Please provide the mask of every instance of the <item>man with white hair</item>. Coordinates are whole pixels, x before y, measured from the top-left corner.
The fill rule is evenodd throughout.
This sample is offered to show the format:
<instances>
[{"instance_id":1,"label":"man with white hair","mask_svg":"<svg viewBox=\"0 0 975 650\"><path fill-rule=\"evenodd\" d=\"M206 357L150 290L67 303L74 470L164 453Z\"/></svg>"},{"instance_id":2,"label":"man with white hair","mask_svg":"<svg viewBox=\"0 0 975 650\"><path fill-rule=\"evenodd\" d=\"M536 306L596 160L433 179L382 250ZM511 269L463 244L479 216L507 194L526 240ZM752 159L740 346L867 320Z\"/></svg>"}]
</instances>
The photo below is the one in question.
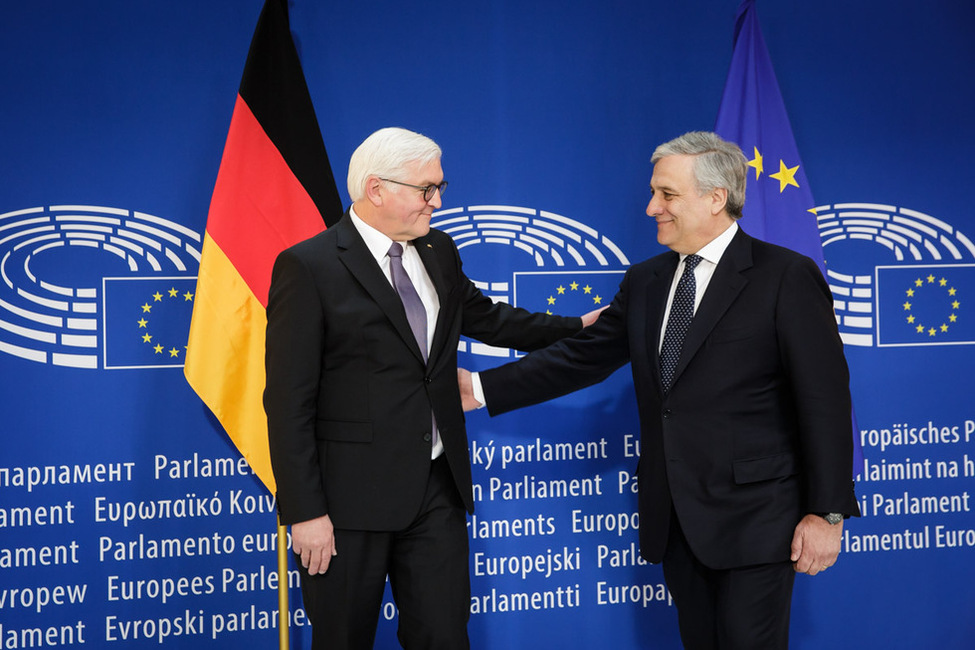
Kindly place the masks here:
<instances>
[{"instance_id":1,"label":"man with white hair","mask_svg":"<svg viewBox=\"0 0 975 650\"><path fill-rule=\"evenodd\" d=\"M534 314L488 299L465 277L456 246L448 235L429 228L446 186L439 146L427 137L401 128L387 128L370 135L351 156L348 179L353 205L337 225L282 252L274 266L268 304L265 406L281 522L291 525L293 549L300 559L304 604L313 626L313 648L372 648L387 576L399 611L398 638L405 648L466 649L470 601L466 514L474 508L467 438L457 381L457 345L461 334L495 345L527 350L540 348L581 329L584 319Z\"/></svg>"}]
</instances>

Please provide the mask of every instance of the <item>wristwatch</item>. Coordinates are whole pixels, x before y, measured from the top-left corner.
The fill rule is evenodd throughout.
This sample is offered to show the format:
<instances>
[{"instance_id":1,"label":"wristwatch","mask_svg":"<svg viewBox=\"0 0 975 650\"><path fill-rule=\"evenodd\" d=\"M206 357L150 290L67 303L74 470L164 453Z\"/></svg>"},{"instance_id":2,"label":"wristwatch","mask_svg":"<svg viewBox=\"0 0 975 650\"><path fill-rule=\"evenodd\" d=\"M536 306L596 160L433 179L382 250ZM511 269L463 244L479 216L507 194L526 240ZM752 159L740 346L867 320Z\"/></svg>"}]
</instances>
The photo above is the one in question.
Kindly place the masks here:
<instances>
[{"instance_id":1,"label":"wristwatch","mask_svg":"<svg viewBox=\"0 0 975 650\"><path fill-rule=\"evenodd\" d=\"M844 517L841 513L826 513L824 514L820 514L829 524L834 525L838 524L843 521Z\"/></svg>"}]
</instances>

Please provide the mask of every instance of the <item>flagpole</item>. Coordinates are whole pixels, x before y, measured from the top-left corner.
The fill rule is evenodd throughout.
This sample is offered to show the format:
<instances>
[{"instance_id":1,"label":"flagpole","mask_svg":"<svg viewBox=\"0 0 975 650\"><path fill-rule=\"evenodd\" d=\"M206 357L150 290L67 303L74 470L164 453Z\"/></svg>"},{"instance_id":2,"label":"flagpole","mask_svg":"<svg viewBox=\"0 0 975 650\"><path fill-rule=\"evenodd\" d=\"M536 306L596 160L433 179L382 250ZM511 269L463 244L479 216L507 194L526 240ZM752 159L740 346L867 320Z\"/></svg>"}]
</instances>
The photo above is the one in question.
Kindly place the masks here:
<instances>
[{"instance_id":1,"label":"flagpole","mask_svg":"<svg viewBox=\"0 0 975 650\"><path fill-rule=\"evenodd\" d=\"M189 384L211 411L272 496L278 494L270 460L268 424L263 408L266 308L273 264L280 251L317 234L340 220L343 209L290 28L287 0L265 0L249 49L208 213L184 372ZM290 624L287 529L277 519L279 647L283 650L289 648Z\"/></svg>"},{"instance_id":2,"label":"flagpole","mask_svg":"<svg viewBox=\"0 0 975 650\"><path fill-rule=\"evenodd\" d=\"M289 638L290 627L289 608L289 593L287 543L287 529L278 518L277 533L277 562L278 584L278 604L279 650L288 650L290 645Z\"/></svg>"}]
</instances>

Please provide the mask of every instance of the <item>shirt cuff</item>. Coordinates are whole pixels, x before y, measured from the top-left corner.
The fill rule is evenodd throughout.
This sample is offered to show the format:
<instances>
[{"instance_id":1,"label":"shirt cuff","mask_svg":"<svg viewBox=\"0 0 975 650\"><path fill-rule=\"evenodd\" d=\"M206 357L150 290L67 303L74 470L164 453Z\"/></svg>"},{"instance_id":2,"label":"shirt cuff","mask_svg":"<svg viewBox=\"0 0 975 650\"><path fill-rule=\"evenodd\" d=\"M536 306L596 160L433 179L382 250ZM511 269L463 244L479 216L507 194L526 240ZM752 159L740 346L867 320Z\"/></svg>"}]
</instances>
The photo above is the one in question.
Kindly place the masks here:
<instances>
[{"instance_id":1,"label":"shirt cuff","mask_svg":"<svg viewBox=\"0 0 975 650\"><path fill-rule=\"evenodd\" d=\"M479 409L486 407L486 402L482 386L478 372L473 372L471 376L473 395L475 399L479 402L480 406L476 407Z\"/></svg>"}]
</instances>

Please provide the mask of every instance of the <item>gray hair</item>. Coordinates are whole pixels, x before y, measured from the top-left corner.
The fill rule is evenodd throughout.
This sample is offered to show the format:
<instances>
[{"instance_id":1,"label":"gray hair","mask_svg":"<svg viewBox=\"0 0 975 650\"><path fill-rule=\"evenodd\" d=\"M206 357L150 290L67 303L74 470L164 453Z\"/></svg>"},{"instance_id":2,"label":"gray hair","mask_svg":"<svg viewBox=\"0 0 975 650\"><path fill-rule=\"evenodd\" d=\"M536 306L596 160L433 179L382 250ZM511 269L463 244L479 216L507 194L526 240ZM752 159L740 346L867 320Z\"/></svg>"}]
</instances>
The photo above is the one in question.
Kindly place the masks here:
<instances>
[{"instance_id":1,"label":"gray hair","mask_svg":"<svg viewBox=\"0 0 975 650\"><path fill-rule=\"evenodd\" d=\"M442 156L441 148L431 139L423 135L399 127L388 127L376 131L363 141L353 153L350 159L347 183L349 193L353 202L364 197L367 177L374 176L398 180L404 176L408 164L416 163L422 166Z\"/></svg>"},{"instance_id":2,"label":"gray hair","mask_svg":"<svg viewBox=\"0 0 975 650\"><path fill-rule=\"evenodd\" d=\"M698 191L702 195L715 189L724 188L728 193L725 211L734 219L741 219L745 198L745 192L747 177L747 159L737 144L724 140L715 133L698 131L687 133L657 147L651 158L652 165L664 157L674 155L689 155L694 156L693 170Z\"/></svg>"}]
</instances>

